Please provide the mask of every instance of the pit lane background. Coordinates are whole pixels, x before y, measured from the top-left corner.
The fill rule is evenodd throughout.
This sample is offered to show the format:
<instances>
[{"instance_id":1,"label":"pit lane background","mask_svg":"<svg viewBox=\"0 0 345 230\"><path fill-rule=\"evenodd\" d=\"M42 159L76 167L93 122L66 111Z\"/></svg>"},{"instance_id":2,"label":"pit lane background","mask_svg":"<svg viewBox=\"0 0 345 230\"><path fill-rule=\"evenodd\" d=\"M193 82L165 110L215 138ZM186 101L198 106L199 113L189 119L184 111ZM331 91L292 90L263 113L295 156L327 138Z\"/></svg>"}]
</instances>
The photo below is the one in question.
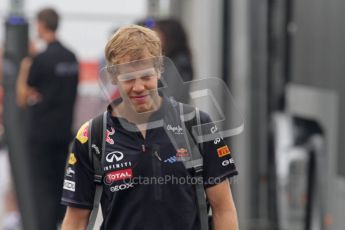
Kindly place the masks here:
<instances>
[{"instance_id":1,"label":"pit lane background","mask_svg":"<svg viewBox=\"0 0 345 230\"><path fill-rule=\"evenodd\" d=\"M343 98L344 94L344 61L345 50L343 44L345 34L343 25L345 4L342 0L307 0L303 1L275 0L169 0L127 1L118 5L120 1L104 2L73 3L65 1L54 2L50 1L26 0L23 8L26 17L30 23L39 7L49 5L55 6L61 11L63 20L60 36L78 55L81 62L81 82L79 89L75 127L79 126L81 122L99 111L101 97L95 80L106 39L114 28L124 23L129 23L146 16L173 16L180 19L187 30L192 48L196 77L220 77L226 82L237 100L240 110L245 114L246 128L244 133L232 139L232 150L240 172L237 183L233 185L235 201L238 209L241 229L306 229L305 208L307 204L306 198L279 208L280 194L276 184L279 180L276 159L280 157L274 147L278 136L271 133L275 115L296 116L315 121L324 129L323 137L327 147L323 151L325 165L324 172L328 184L323 184L326 203L315 208L323 210L310 229L342 229L345 220L340 215L345 212L345 172L344 141L345 124L341 119L344 114ZM296 175L290 174L290 180L300 182L292 186L299 186L292 190L297 197L306 195L307 167L301 160L297 167ZM10 13L11 4L18 1L0 1L0 13L1 17L0 38L4 45L5 22ZM83 110L85 104L95 109L87 113ZM284 140L294 138L285 135ZM292 141L289 148L296 147ZM290 214L294 212L301 214L296 216ZM290 226L284 225L287 219ZM31 37L35 37L31 28ZM305 181L298 181L302 176Z\"/></svg>"}]
</instances>

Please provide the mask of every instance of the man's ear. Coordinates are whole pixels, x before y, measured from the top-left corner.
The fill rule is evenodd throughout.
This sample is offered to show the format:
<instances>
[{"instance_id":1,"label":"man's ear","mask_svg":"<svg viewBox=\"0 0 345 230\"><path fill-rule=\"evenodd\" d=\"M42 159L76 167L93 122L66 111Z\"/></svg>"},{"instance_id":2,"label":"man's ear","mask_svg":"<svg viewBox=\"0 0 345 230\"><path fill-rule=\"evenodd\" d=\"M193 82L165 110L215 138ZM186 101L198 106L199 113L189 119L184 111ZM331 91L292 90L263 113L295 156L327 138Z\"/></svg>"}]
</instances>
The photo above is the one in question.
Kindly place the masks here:
<instances>
[{"instance_id":1,"label":"man's ear","mask_svg":"<svg viewBox=\"0 0 345 230\"><path fill-rule=\"evenodd\" d=\"M114 85L118 85L118 83L117 76L113 77L111 79L111 84Z\"/></svg>"},{"instance_id":2,"label":"man's ear","mask_svg":"<svg viewBox=\"0 0 345 230\"><path fill-rule=\"evenodd\" d=\"M161 75L162 73L159 69L155 69L156 73L157 71L157 77L159 81L161 79Z\"/></svg>"},{"instance_id":3,"label":"man's ear","mask_svg":"<svg viewBox=\"0 0 345 230\"><path fill-rule=\"evenodd\" d=\"M118 85L118 83L116 79L113 79L111 83L113 84L111 85Z\"/></svg>"}]
</instances>

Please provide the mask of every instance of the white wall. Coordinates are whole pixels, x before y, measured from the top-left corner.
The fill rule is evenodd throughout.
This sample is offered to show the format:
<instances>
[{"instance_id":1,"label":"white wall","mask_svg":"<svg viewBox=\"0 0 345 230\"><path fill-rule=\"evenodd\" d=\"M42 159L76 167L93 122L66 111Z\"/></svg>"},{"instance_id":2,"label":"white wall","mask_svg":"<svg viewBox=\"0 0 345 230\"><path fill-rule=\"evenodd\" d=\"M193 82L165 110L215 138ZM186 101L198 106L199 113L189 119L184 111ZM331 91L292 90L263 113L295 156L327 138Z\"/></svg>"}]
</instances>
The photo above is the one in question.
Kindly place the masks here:
<instances>
[{"instance_id":1,"label":"white wall","mask_svg":"<svg viewBox=\"0 0 345 230\"><path fill-rule=\"evenodd\" d=\"M182 19L188 33L190 45L192 49L195 73L195 78L206 77L221 77L221 68L222 64L221 55L222 39L221 35L222 17L222 0L216 0L212 1L206 0L184 0L182 2L183 6Z\"/></svg>"},{"instance_id":2,"label":"white wall","mask_svg":"<svg viewBox=\"0 0 345 230\"><path fill-rule=\"evenodd\" d=\"M86 0L26 0L24 3L24 12L31 23L36 13L40 8L50 6L58 10L61 16L61 26L59 30L59 35L61 39L68 46L76 52L79 57L84 60L93 59L97 59L103 54L103 50L107 39L111 31L115 28L123 24L128 24L133 22L139 18L145 17L147 10L147 0L130 0L126 1L120 0L106 0L102 1ZM3 43L4 35L4 22L6 17L9 13L10 3L11 0L0 0L0 42ZM31 26L31 38L35 40L34 28Z\"/></svg>"}]
</instances>

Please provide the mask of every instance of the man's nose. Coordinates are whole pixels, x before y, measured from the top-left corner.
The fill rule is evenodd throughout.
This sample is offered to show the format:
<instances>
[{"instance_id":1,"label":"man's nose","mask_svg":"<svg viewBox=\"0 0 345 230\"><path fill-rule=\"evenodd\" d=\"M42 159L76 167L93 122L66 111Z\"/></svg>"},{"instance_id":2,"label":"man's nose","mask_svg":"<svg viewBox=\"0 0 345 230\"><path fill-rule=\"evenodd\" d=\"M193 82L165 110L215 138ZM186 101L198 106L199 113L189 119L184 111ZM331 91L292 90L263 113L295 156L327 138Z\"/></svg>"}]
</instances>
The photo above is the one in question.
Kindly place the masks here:
<instances>
[{"instance_id":1,"label":"man's nose","mask_svg":"<svg viewBox=\"0 0 345 230\"><path fill-rule=\"evenodd\" d=\"M137 78L134 80L133 87L133 91L143 91L145 88L144 84L141 78L139 78L141 77Z\"/></svg>"}]
</instances>

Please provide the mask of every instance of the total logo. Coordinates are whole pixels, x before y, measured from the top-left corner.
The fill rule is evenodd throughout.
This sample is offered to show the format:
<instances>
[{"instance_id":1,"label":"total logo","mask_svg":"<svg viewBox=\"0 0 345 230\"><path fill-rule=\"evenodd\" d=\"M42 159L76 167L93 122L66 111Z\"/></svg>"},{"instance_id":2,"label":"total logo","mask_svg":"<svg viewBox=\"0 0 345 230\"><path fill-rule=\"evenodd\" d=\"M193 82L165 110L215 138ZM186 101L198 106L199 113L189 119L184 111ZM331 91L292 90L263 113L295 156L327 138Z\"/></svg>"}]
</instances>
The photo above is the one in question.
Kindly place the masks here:
<instances>
[{"instance_id":1,"label":"total logo","mask_svg":"<svg viewBox=\"0 0 345 230\"><path fill-rule=\"evenodd\" d=\"M118 162L119 161L120 161L124 158L124 154L122 152L118 151L114 151L109 153L108 153L106 157L106 161L110 163L113 163L114 161L114 160Z\"/></svg>"},{"instance_id":2,"label":"total logo","mask_svg":"<svg viewBox=\"0 0 345 230\"><path fill-rule=\"evenodd\" d=\"M117 181L132 178L133 174L132 173L132 169L130 168L128 169L120 170L107 173L104 180L105 184L110 185L114 182Z\"/></svg>"},{"instance_id":3,"label":"total logo","mask_svg":"<svg viewBox=\"0 0 345 230\"><path fill-rule=\"evenodd\" d=\"M127 184L116 185L111 187L110 186L110 191L113 192L115 192L125 190L129 188L133 188L134 186L134 184L133 183L129 183Z\"/></svg>"},{"instance_id":4,"label":"total logo","mask_svg":"<svg viewBox=\"0 0 345 230\"><path fill-rule=\"evenodd\" d=\"M226 160L225 159L222 163L222 167L223 165L224 167L229 165L230 164L234 164L235 163L233 159L231 158Z\"/></svg>"}]
</instances>

